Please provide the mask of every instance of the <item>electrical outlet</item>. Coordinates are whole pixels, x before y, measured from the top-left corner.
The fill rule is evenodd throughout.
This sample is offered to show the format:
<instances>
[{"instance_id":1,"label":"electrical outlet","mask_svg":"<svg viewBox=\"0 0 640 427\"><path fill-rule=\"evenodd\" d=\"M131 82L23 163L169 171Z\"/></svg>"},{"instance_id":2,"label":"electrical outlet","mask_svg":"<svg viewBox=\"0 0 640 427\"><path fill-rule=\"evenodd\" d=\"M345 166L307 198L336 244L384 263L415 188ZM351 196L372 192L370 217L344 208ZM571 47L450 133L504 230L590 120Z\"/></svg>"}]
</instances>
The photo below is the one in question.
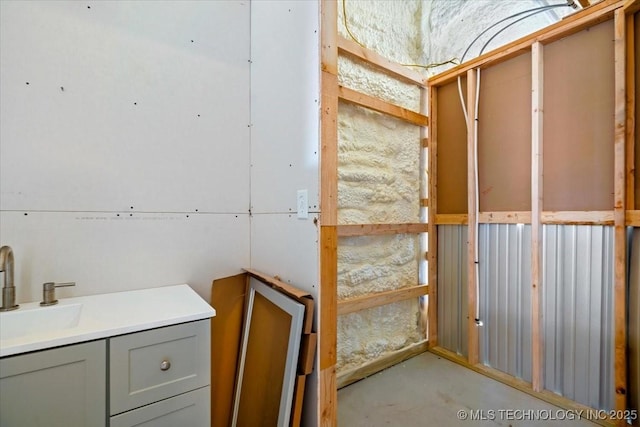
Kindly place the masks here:
<instances>
[{"instance_id":1,"label":"electrical outlet","mask_svg":"<svg viewBox=\"0 0 640 427\"><path fill-rule=\"evenodd\" d=\"M297 191L297 217L300 219L308 219L308 191L305 189Z\"/></svg>"}]
</instances>

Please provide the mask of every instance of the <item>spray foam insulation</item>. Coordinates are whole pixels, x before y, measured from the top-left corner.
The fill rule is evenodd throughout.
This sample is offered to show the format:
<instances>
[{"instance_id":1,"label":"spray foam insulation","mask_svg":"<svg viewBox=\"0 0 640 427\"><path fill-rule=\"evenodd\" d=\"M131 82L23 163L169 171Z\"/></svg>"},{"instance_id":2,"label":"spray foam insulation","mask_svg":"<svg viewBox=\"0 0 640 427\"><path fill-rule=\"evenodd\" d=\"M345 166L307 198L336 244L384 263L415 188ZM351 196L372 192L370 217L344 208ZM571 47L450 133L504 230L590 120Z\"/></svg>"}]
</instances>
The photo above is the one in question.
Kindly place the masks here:
<instances>
[{"instance_id":1,"label":"spray foam insulation","mask_svg":"<svg viewBox=\"0 0 640 427\"><path fill-rule=\"evenodd\" d=\"M338 118L338 220L340 224L397 223L418 222L420 215L420 128L391 117L359 107L340 103ZM418 285L419 236L407 235L340 238L338 248L338 288L339 300ZM418 300L409 300L339 316L337 365L339 372L360 366L391 352L420 341ZM362 35L364 44L384 56L402 63L415 62L417 50L413 41L418 39L419 27L415 21L421 6L419 2L351 2L346 3L350 29ZM339 84L414 111L419 111L420 93L418 87L394 79L377 70L346 57L340 57L339 62ZM349 38L343 25L339 31L342 36ZM381 19L373 23L372 14Z\"/></svg>"}]
</instances>

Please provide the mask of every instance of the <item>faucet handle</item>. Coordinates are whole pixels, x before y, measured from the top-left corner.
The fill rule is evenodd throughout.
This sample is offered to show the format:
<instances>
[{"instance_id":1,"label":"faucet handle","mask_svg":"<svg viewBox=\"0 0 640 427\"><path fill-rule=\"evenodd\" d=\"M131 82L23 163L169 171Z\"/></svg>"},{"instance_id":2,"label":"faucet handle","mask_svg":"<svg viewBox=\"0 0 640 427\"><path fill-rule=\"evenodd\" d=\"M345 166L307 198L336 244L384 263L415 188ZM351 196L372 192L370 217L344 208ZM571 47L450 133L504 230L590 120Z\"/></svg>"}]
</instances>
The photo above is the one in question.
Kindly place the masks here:
<instances>
[{"instance_id":1,"label":"faucet handle","mask_svg":"<svg viewBox=\"0 0 640 427\"><path fill-rule=\"evenodd\" d=\"M58 283L52 282L47 282L43 284L43 301L39 302L41 306L47 306L54 305L58 303L58 301L55 297L55 288L62 287L68 287L77 285L75 282L62 282Z\"/></svg>"},{"instance_id":2,"label":"faucet handle","mask_svg":"<svg viewBox=\"0 0 640 427\"><path fill-rule=\"evenodd\" d=\"M44 289L48 290L52 290L54 288L75 286L77 282L62 282L58 283L52 282L47 282L43 284L43 291Z\"/></svg>"}]
</instances>

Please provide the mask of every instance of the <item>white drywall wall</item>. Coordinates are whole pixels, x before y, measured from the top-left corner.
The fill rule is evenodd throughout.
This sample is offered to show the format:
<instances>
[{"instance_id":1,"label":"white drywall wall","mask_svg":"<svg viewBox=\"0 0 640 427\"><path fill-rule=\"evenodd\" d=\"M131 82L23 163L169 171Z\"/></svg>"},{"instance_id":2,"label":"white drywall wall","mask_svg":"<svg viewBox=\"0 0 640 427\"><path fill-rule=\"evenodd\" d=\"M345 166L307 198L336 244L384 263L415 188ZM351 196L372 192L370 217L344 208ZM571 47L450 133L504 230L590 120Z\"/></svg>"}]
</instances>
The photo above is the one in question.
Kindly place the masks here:
<instances>
[{"instance_id":1,"label":"white drywall wall","mask_svg":"<svg viewBox=\"0 0 640 427\"><path fill-rule=\"evenodd\" d=\"M270 275L277 275L284 281L309 292L317 301L319 281L318 229L314 220L318 218L319 166L319 1L253 1L251 8L251 207L251 267ZM316 369L307 379L302 425L317 425L318 382ZM307 190L309 217L298 220L296 200L297 190Z\"/></svg>"},{"instance_id":2,"label":"white drywall wall","mask_svg":"<svg viewBox=\"0 0 640 427\"><path fill-rule=\"evenodd\" d=\"M209 299L212 279L240 272L241 267L249 265L249 83L250 3L243 1L180 2L172 1L33 1L1 1L0 9L0 243L12 246L15 252L17 297L20 302L38 298L44 281L77 281L77 287L64 290L63 296L82 295L187 282L205 298Z\"/></svg>"}]
</instances>

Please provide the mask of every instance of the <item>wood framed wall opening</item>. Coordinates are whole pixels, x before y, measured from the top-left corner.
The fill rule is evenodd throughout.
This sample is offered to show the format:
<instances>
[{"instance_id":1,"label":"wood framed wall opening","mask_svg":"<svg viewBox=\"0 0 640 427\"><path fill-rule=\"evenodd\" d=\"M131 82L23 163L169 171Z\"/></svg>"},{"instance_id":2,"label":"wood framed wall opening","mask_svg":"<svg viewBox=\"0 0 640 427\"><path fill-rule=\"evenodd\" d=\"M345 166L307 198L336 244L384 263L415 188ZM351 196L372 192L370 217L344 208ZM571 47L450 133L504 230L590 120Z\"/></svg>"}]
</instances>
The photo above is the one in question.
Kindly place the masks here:
<instances>
[{"instance_id":1,"label":"wood framed wall opening","mask_svg":"<svg viewBox=\"0 0 640 427\"><path fill-rule=\"evenodd\" d=\"M473 231L474 220L472 186L464 181L475 175L469 151L474 144L465 144L465 125L456 88L456 79L460 78L470 94L474 94L471 70L481 69L483 77L480 92L478 148L479 212L477 219L483 226L517 224L531 228L531 241L525 249L530 256L531 378L527 380L478 361L478 340L473 322L468 321L464 353L443 347L435 339L430 350L550 402L568 408L626 409L626 297L627 275L625 226L638 226L635 205L635 162L635 137L630 134L630 121L638 113L627 111L635 102L628 99L629 87L638 77L630 76L624 59L636 51L628 46L638 36L629 29L630 22L637 26L637 20L626 17L622 1L604 1L539 32L429 79L432 102L430 143L437 173L430 187L437 189L437 200L431 200L435 226L458 226L468 230L468 245L473 246L479 237ZM552 268L549 249L542 245L556 229L550 227L572 227L577 234L609 228L613 237L610 250L611 276L599 284L610 300L612 315L597 311L602 316L603 327L611 328L612 339L601 344L608 349L601 357L610 358L613 385L607 395L594 400L570 391L562 398L550 375L549 353L562 350L553 342L558 326L551 327L543 314L553 302L548 295L555 288L544 272ZM469 319L477 297L474 291L471 252L467 260ZM437 278L440 261L432 264L430 275Z\"/></svg>"},{"instance_id":2,"label":"wood framed wall opening","mask_svg":"<svg viewBox=\"0 0 640 427\"><path fill-rule=\"evenodd\" d=\"M610 409L626 409L626 226L640 227L640 177L634 172L640 164L635 129L638 110L633 92L640 79L629 61L637 55L640 20L630 1L604 0L538 32L454 68L424 82L420 76L336 34L337 2L322 0L323 53L322 102L321 332L320 337L320 425L336 425L336 316L406 297L427 294L429 301L427 337L429 350L561 407L577 409L604 408L596 401L577 402L573 396L559 396L557 390L549 389L545 367L545 340L552 337L542 318L549 301L545 293L545 263L549 262L543 244L552 227L574 227L577 233L589 232L589 227L612 230L611 275L611 317L606 320L613 333L610 348L613 384ZM530 257L530 286L531 372L530 381L484 364L473 315L463 325L467 329L464 355L442 347L437 313L448 307L439 307L438 265L440 261L438 227L455 226L469 230L476 219L481 226L517 224L532 230L525 257ZM425 153L421 168L428 169L428 182L421 190L424 223L340 225L337 213L337 115L339 100L398 117L423 127ZM337 249L339 236L346 236L426 232L428 269L427 281L408 289L341 302L337 298ZM418 112L411 112L337 85L337 56L352 56L420 86L426 105ZM479 104L478 159L478 214L475 218L472 148L475 141L469 140L458 94L457 78L473 97L475 69L482 70ZM472 313L477 297L471 273L466 279L468 312ZM472 247L480 236L469 231L467 243ZM467 270L474 269L473 256L467 256ZM587 52L583 46L598 46Z\"/></svg>"}]
</instances>

